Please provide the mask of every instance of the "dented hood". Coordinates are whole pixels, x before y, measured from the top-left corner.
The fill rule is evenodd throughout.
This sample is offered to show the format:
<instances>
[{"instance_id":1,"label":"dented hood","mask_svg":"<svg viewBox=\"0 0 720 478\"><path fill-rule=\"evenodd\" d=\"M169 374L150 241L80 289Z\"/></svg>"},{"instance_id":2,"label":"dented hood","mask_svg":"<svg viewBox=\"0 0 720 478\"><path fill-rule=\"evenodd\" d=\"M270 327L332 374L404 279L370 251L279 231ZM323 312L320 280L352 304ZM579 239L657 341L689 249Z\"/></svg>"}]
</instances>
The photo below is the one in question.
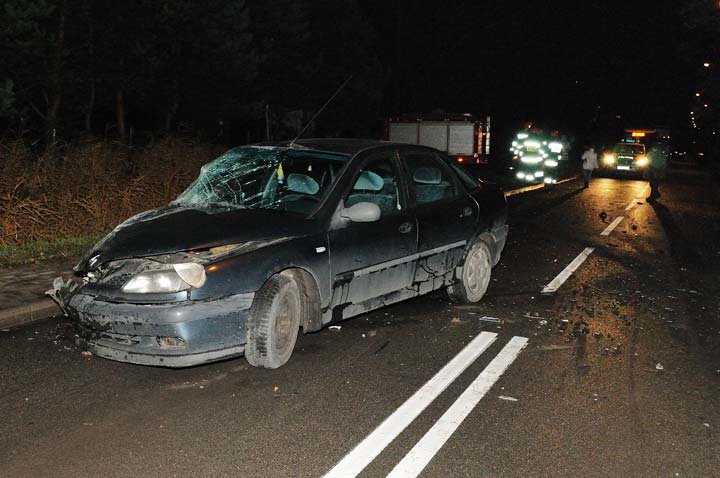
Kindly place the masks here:
<instances>
[{"instance_id":1,"label":"dented hood","mask_svg":"<svg viewBox=\"0 0 720 478\"><path fill-rule=\"evenodd\" d=\"M78 271L92 270L104 263L115 260L166 254L230 244L237 244L253 241L300 237L315 233L316 223L301 216L281 211L253 209L239 209L182 207L171 205L142 213L127 220L97 244L83 259L77 266Z\"/></svg>"}]
</instances>

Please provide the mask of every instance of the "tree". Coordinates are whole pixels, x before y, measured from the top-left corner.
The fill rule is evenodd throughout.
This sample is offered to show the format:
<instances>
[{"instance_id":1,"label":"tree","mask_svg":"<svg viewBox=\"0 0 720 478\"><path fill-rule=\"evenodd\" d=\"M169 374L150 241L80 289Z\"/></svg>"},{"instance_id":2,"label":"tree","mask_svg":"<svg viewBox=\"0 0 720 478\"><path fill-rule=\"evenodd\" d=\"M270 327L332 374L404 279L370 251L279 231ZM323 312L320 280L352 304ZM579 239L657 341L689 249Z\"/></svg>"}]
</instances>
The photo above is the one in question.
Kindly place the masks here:
<instances>
[{"instance_id":1,"label":"tree","mask_svg":"<svg viewBox=\"0 0 720 478\"><path fill-rule=\"evenodd\" d=\"M147 59L151 66L154 96L159 104L164 106L164 130L171 130L183 105L193 112L194 119L204 122L213 122L221 118L232 117L249 99L247 92L256 75L256 61L249 24L249 11L244 1L227 2L220 0L210 0L202 3L189 0L164 2L153 14L156 18Z\"/></svg>"},{"instance_id":2,"label":"tree","mask_svg":"<svg viewBox=\"0 0 720 478\"><path fill-rule=\"evenodd\" d=\"M332 136L367 135L379 133L380 106L383 92L383 71L377 54L373 47L373 29L362 13L356 0L317 0L308 7L310 34L309 38L311 57L317 66L317 73L310 81L304 95L306 108L317 111L349 76L353 78L318 120L318 130L321 134Z\"/></svg>"},{"instance_id":3,"label":"tree","mask_svg":"<svg viewBox=\"0 0 720 478\"><path fill-rule=\"evenodd\" d=\"M2 80L4 84L0 92L0 102L3 106L1 113L6 116L28 116L32 114L42 121L48 140L54 136L62 98L65 21L65 0L7 0L0 11L0 23L3 27L0 34L0 71L4 72Z\"/></svg>"}]
</instances>

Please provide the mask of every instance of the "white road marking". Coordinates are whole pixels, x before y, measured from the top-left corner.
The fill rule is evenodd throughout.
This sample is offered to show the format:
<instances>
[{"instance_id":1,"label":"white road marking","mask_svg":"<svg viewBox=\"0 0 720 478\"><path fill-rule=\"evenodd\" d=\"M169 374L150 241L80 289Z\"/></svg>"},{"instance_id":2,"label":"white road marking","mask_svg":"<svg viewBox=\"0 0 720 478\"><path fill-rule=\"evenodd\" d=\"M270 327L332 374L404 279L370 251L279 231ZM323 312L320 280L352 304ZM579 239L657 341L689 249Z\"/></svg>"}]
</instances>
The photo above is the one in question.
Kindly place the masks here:
<instances>
[{"instance_id":1,"label":"white road marking","mask_svg":"<svg viewBox=\"0 0 720 478\"><path fill-rule=\"evenodd\" d=\"M619 216L601 232L600 236L608 236L615 228L624 218L624 216Z\"/></svg>"},{"instance_id":2,"label":"white road marking","mask_svg":"<svg viewBox=\"0 0 720 478\"><path fill-rule=\"evenodd\" d=\"M573 180L578 178L578 176L577 175L561 180L558 181L554 184L562 184Z\"/></svg>"},{"instance_id":3,"label":"white road marking","mask_svg":"<svg viewBox=\"0 0 720 478\"><path fill-rule=\"evenodd\" d=\"M587 247L559 274L548 284L542 289L541 294L546 295L554 294L562 285L588 257L595 249L591 247Z\"/></svg>"},{"instance_id":4,"label":"white road marking","mask_svg":"<svg viewBox=\"0 0 720 478\"><path fill-rule=\"evenodd\" d=\"M505 197L509 197L515 195L536 190L541 189L545 187L544 183L536 184L511 190L504 193Z\"/></svg>"},{"instance_id":5,"label":"white road marking","mask_svg":"<svg viewBox=\"0 0 720 478\"><path fill-rule=\"evenodd\" d=\"M388 475L388 478L413 478L418 476L484 396L516 358L528 342L528 338L515 336L508 343L433 426Z\"/></svg>"},{"instance_id":6,"label":"white road marking","mask_svg":"<svg viewBox=\"0 0 720 478\"><path fill-rule=\"evenodd\" d=\"M428 406L471 364L497 339L497 333L487 332L481 332L460 352L384 421L325 475L324 478L351 478L356 476L371 462Z\"/></svg>"},{"instance_id":7,"label":"white road marking","mask_svg":"<svg viewBox=\"0 0 720 478\"><path fill-rule=\"evenodd\" d=\"M507 191L503 194L507 197L528 192L547 187L546 183L540 183L516 189ZM577 178L577 176L572 176L572 177L557 181L555 184L556 185L562 184L566 182L571 181Z\"/></svg>"}]
</instances>

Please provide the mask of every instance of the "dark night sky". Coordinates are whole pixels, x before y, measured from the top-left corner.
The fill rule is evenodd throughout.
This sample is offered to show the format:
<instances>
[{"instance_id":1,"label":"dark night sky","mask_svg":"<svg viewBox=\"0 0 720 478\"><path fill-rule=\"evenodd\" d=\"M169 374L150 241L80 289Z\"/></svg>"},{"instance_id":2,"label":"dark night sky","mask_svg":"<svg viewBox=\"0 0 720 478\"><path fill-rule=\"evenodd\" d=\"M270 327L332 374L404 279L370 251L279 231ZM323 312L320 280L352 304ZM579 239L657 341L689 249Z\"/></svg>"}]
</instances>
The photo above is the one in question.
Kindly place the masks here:
<instances>
[{"instance_id":1,"label":"dark night sky","mask_svg":"<svg viewBox=\"0 0 720 478\"><path fill-rule=\"evenodd\" d=\"M710 104L698 120L714 127L720 115L712 106L720 103L720 85L712 78L716 70L702 70L702 60L720 61L705 50L720 52L720 10L714 0L448 0L274 0L161 2L166 8L155 2L53 2L57 9L9 9L0 20L7 19L11 35L0 35L0 70L9 72L16 92L0 91L0 100L9 97L0 106L0 127L20 127L47 134L59 127L62 134L106 131L115 124L121 137L131 128L137 132L195 130L233 142L266 138L266 117L271 137L286 137L297 131L305 113L316 111L350 74L354 78L317 121L314 134L380 137L383 118L400 113L438 111L492 115L495 133L510 132L529 120L545 129L557 129L582 141L597 133L611 137L624 127L670 126L675 132L689 129L689 106L698 106L693 92L701 90Z\"/></svg>"},{"instance_id":2,"label":"dark night sky","mask_svg":"<svg viewBox=\"0 0 720 478\"><path fill-rule=\"evenodd\" d=\"M392 80L386 108L389 112L424 111L435 108L459 111L488 111L510 123L531 120L554 127L575 128L579 119L597 117L600 122L620 116L618 123L629 126L672 124L682 120L691 88L674 44L681 34L677 3L669 0L607 0L600 2L559 0L547 2L503 1L406 2L402 0L366 0L364 4L378 31L378 50L385 64L390 66ZM392 3L396 15L388 15Z\"/></svg>"}]
</instances>

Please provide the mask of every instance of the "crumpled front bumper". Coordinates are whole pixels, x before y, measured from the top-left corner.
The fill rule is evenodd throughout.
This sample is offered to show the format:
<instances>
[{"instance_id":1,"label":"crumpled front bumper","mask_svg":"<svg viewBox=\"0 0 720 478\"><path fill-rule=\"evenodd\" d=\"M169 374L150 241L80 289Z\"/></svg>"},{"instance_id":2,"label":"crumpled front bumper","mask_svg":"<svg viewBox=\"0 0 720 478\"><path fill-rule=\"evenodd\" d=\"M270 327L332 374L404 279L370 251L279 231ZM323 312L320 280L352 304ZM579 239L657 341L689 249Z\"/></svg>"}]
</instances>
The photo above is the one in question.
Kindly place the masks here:
<instances>
[{"instance_id":1,"label":"crumpled front bumper","mask_svg":"<svg viewBox=\"0 0 720 478\"><path fill-rule=\"evenodd\" d=\"M187 367L241 355L246 341L246 324L254 293L234 295L214 300L156 304L139 304L107 302L83 293L81 289L72 294L68 294L63 302L65 313L76 322L80 344L98 356L114 360L138 364L169 367ZM169 346L163 340L164 336L182 344Z\"/></svg>"}]
</instances>

